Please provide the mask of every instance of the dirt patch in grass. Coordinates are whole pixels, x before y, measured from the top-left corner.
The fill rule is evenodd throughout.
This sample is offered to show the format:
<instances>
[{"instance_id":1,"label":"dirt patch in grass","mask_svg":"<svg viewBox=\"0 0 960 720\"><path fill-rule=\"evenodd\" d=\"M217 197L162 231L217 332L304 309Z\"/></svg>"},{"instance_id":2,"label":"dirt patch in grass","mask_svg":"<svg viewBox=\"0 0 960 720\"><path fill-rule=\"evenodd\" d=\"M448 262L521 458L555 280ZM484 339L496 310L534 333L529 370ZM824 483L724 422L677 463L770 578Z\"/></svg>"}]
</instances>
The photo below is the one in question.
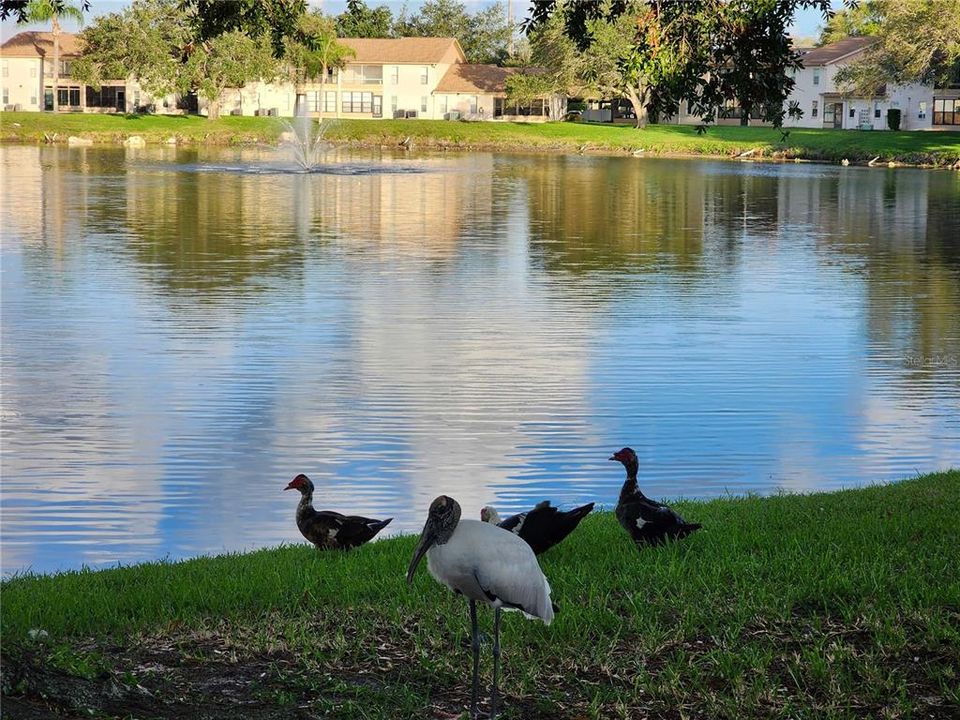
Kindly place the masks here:
<instances>
[{"instance_id":1,"label":"dirt patch in grass","mask_svg":"<svg viewBox=\"0 0 960 720\"><path fill-rule=\"evenodd\" d=\"M76 644L69 651L41 645L5 649L3 657L3 716L16 720L49 717L123 717L194 720L229 717L244 719L389 717L464 718L469 704L468 646L448 648L453 668L465 672L462 678L451 670L433 673L420 666L412 642L402 635L387 638L357 663L334 662L317 651L301 653L285 649L263 651L227 627L222 631L136 638L125 646L104 641ZM507 693L503 700L505 718L574 720L593 716L675 720L704 717L787 718L801 710L819 717L947 719L960 717L960 705L943 688L944 679L960 677L960 661L950 647L924 644L884 647L867 623L795 614L784 621L758 620L727 644L768 650L770 662L744 666L738 676L709 671L721 644L708 634L667 643L644 656L637 654L638 638L621 638L600 661L584 662L573 656L537 676L521 695ZM823 667L817 674L817 648L822 649ZM316 634L331 630L317 625ZM647 674L638 681L639 667Z\"/></svg>"}]
</instances>

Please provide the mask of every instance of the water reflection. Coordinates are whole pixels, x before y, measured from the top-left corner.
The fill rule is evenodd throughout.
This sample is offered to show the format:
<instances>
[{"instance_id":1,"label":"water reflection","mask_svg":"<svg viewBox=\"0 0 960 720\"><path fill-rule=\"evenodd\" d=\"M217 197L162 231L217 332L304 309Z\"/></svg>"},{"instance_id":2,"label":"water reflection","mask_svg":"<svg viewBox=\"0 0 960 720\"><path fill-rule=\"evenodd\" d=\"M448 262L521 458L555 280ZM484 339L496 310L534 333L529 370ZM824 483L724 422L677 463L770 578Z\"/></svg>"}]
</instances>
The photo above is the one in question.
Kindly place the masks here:
<instances>
[{"instance_id":1,"label":"water reflection","mask_svg":"<svg viewBox=\"0 0 960 720\"><path fill-rule=\"evenodd\" d=\"M469 515L491 500L509 511L548 496L559 502L614 501L621 472L605 460L612 448L632 443L641 456L644 486L657 495L709 496L729 491L826 488L887 479L954 464L960 456L960 250L960 181L955 173L612 158L337 153L344 166L382 167L384 172L333 174L198 172L201 167L274 167L279 159L265 150L0 148L3 171L3 571L29 566L42 570L243 548L299 539L282 486L298 471L312 475L324 506L397 519L390 530L413 531L428 501L441 490L457 496Z\"/></svg>"}]
</instances>

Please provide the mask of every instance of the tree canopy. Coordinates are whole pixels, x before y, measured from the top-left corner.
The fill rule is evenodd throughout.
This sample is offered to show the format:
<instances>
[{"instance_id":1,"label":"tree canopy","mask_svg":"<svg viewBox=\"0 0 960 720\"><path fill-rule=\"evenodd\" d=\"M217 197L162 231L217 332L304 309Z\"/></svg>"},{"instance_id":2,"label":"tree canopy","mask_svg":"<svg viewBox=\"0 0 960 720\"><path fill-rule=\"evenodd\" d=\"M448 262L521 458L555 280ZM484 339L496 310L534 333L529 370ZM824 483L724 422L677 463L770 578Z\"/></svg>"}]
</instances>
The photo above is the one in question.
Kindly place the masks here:
<instances>
[{"instance_id":1,"label":"tree canopy","mask_svg":"<svg viewBox=\"0 0 960 720\"><path fill-rule=\"evenodd\" d=\"M14 16L17 23L31 22L29 6L33 0L0 0L0 20L6 20ZM69 16L69 12L66 8L71 6L70 0L44 0L50 7L53 14L63 17ZM90 11L90 0L82 0L78 8L83 14Z\"/></svg>"},{"instance_id":2,"label":"tree canopy","mask_svg":"<svg viewBox=\"0 0 960 720\"><path fill-rule=\"evenodd\" d=\"M500 2L472 14L468 12L465 5L457 0L427 0L416 13L409 17L401 14L394 25L394 34L398 36L439 37L454 37L460 41L468 62L473 63L500 63L508 56L512 29L506 20L504 7Z\"/></svg>"},{"instance_id":3,"label":"tree canopy","mask_svg":"<svg viewBox=\"0 0 960 720\"><path fill-rule=\"evenodd\" d=\"M818 45L823 45L838 41L850 36L857 37L874 35L878 32L882 19L879 4L876 0L867 0L842 8L834 12L822 28L818 41Z\"/></svg>"},{"instance_id":4,"label":"tree canopy","mask_svg":"<svg viewBox=\"0 0 960 720\"><path fill-rule=\"evenodd\" d=\"M394 19L391 10L384 4L371 9L364 0L348 0L346 10L336 17L336 32L339 37L362 38L387 38L392 36Z\"/></svg>"},{"instance_id":5,"label":"tree canopy","mask_svg":"<svg viewBox=\"0 0 960 720\"><path fill-rule=\"evenodd\" d=\"M270 38L275 56L282 57L284 47L284 38L295 33L299 20L306 12L306 0L178 0L182 10L190 14L198 40L204 41L230 31L238 30L257 40L264 35Z\"/></svg>"}]
</instances>

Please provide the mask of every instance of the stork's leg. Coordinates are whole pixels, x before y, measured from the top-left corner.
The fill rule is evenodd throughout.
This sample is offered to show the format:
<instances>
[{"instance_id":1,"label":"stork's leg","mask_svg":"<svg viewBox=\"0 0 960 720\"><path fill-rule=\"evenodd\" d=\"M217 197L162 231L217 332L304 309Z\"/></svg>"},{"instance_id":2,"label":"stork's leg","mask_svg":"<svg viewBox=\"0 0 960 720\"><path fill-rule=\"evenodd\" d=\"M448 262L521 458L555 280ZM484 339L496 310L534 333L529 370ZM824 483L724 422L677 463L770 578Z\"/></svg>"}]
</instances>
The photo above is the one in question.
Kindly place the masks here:
<instances>
[{"instance_id":1,"label":"stork's leg","mask_svg":"<svg viewBox=\"0 0 960 720\"><path fill-rule=\"evenodd\" d=\"M476 601L471 599L469 602L471 623L471 644L473 656L473 667L471 701L471 718L474 720L478 717L478 684L480 643L477 618Z\"/></svg>"},{"instance_id":2,"label":"stork's leg","mask_svg":"<svg viewBox=\"0 0 960 720\"><path fill-rule=\"evenodd\" d=\"M500 648L499 634L500 628L501 610L498 606L495 610L494 625L494 640L492 649L493 661L493 675L490 710L490 719L495 720L497 715L498 703L498 676L499 670Z\"/></svg>"}]
</instances>

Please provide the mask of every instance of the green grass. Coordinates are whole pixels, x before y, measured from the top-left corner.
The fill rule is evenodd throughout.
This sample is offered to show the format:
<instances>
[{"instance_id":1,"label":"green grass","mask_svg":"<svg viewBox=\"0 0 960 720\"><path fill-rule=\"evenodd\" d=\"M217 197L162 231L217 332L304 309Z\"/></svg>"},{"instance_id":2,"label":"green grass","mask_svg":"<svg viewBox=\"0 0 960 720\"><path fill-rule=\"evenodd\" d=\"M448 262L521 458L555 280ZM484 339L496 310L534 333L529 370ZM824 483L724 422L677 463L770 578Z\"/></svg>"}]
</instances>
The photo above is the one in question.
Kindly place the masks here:
<instances>
[{"instance_id":1,"label":"green grass","mask_svg":"<svg viewBox=\"0 0 960 720\"><path fill-rule=\"evenodd\" d=\"M691 126L652 125L640 132L627 125L599 125L579 123L536 124L415 120L339 120L326 133L331 141L357 144L395 146L409 137L415 147L568 152L594 152L710 155L732 157L753 150L753 157L863 162L879 157L879 161L945 166L960 161L960 133L938 132L869 132L814 129L793 129L785 139L780 131L770 128L718 126L701 135ZM164 143L172 136L181 144L217 144L276 143L284 126L277 118L227 117L214 121L195 116L134 116L89 114L1 113L0 141L7 142L65 142L69 135L83 136L102 143L117 143L132 135L139 135L149 143Z\"/></svg>"},{"instance_id":2,"label":"green grass","mask_svg":"<svg viewBox=\"0 0 960 720\"><path fill-rule=\"evenodd\" d=\"M960 470L838 493L737 498L677 503L684 514L706 528L682 542L637 553L610 513L591 515L567 541L540 559L561 610L550 628L509 614L503 629L506 718L549 718L861 718L955 717L960 711L960 524ZM466 603L441 587L422 568L410 589L402 578L416 539L402 536L345 553L318 553L305 546L101 571L17 577L2 584L4 706L138 717L204 717L200 711L234 717L286 717L298 709L314 716L415 718L462 709L467 696L469 647ZM42 641L28 639L33 628L50 634Z\"/></svg>"}]
</instances>

